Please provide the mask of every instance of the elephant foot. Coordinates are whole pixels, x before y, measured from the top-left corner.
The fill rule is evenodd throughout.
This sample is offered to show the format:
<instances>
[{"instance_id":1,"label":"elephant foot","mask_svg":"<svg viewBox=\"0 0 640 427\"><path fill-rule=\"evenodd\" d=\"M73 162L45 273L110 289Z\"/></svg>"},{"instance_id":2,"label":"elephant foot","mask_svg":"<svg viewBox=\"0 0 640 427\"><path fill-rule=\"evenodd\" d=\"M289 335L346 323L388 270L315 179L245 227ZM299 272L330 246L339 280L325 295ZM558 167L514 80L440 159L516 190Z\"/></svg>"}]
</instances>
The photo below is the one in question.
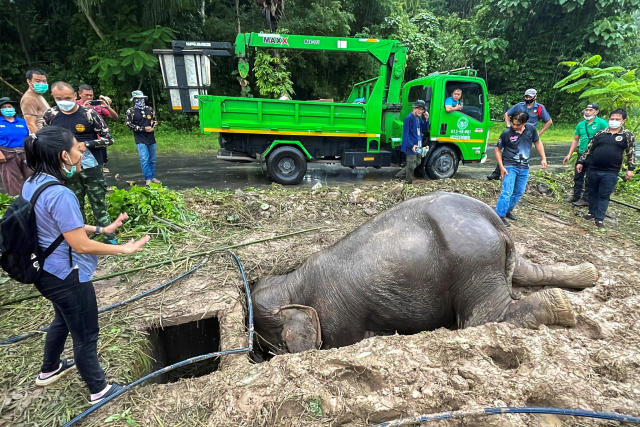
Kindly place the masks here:
<instances>
[{"instance_id":1,"label":"elephant foot","mask_svg":"<svg viewBox=\"0 0 640 427\"><path fill-rule=\"evenodd\" d=\"M557 325L561 326L572 327L576 325L576 320L569 301L561 289L555 288L539 291L513 303L508 309L504 320L522 327L535 328L541 325Z\"/></svg>"}]
</instances>

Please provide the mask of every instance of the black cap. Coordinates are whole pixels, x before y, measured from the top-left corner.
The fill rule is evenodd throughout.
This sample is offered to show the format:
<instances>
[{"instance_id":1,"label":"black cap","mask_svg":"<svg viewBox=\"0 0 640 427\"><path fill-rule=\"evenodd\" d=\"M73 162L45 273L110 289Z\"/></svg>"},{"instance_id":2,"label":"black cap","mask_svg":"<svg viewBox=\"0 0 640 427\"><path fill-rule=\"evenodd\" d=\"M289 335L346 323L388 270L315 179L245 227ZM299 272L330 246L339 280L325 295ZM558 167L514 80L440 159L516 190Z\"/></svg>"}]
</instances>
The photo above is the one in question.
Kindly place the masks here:
<instances>
[{"instance_id":1,"label":"black cap","mask_svg":"<svg viewBox=\"0 0 640 427\"><path fill-rule=\"evenodd\" d=\"M8 97L3 97L1 98L0 99L0 105L2 105L8 103L9 103L15 106L17 103L17 102L12 100Z\"/></svg>"},{"instance_id":2,"label":"black cap","mask_svg":"<svg viewBox=\"0 0 640 427\"><path fill-rule=\"evenodd\" d=\"M591 108L598 111L600 110L598 104L594 102L587 104L586 108Z\"/></svg>"},{"instance_id":3,"label":"black cap","mask_svg":"<svg viewBox=\"0 0 640 427\"><path fill-rule=\"evenodd\" d=\"M426 109L426 104L424 100L418 100L414 102L413 107L414 108L421 108Z\"/></svg>"}]
</instances>

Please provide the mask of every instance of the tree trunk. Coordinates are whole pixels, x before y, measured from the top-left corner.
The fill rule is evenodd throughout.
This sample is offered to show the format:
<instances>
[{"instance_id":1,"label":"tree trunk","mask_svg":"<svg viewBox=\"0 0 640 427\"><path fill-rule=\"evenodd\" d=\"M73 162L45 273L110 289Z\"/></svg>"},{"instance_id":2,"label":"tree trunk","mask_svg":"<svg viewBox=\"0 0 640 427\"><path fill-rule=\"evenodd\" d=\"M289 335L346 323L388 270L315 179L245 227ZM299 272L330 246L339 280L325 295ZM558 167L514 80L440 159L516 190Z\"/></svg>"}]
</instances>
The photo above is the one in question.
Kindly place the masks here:
<instances>
[{"instance_id":1,"label":"tree trunk","mask_svg":"<svg viewBox=\"0 0 640 427\"><path fill-rule=\"evenodd\" d=\"M100 40L104 40L104 36L91 17L88 10L83 10L83 12L87 20L91 26L94 31L100 39Z\"/></svg>"},{"instance_id":2,"label":"tree trunk","mask_svg":"<svg viewBox=\"0 0 640 427\"><path fill-rule=\"evenodd\" d=\"M240 18L239 5L239 0L235 0L236 15L237 25L237 31L239 35L241 32Z\"/></svg>"}]
</instances>

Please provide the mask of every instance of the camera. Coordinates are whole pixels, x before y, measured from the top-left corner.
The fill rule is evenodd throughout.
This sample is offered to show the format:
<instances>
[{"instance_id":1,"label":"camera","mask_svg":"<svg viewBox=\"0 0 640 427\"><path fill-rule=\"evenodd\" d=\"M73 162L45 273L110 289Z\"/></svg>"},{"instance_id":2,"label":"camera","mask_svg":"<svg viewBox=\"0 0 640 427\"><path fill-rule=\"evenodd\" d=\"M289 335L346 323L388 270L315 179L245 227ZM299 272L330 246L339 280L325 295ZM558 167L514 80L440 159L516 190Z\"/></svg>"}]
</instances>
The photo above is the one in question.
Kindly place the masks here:
<instances>
[{"instance_id":1,"label":"camera","mask_svg":"<svg viewBox=\"0 0 640 427\"><path fill-rule=\"evenodd\" d=\"M97 106L102 105L102 100L90 100L89 103L89 105Z\"/></svg>"}]
</instances>

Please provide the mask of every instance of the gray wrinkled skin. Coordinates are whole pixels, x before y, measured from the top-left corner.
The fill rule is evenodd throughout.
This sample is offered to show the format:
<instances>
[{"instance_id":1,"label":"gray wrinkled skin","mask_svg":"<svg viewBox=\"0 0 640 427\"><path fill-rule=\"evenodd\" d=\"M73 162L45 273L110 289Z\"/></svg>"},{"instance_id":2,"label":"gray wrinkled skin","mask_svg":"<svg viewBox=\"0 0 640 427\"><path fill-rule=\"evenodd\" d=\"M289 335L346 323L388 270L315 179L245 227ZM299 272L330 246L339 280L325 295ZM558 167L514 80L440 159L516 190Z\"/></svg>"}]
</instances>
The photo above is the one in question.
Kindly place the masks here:
<instances>
[{"instance_id":1,"label":"gray wrinkled skin","mask_svg":"<svg viewBox=\"0 0 640 427\"><path fill-rule=\"evenodd\" d=\"M352 232L334 245L309 257L298 269L288 274L263 278L255 286L252 297L255 309L255 324L258 334L277 352L296 352L319 347L330 348L350 345L368 336L395 333L409 334L440 327L461 328L496 321L509 321L523 327L536 327L541 324L575 325L575 319L568 302L560 289L547 289L517 300L512 293L512 277L516 278L520 286L550 286L585 287L589 279L594 283L598 276L591 264L584 266L592 275L585 281L583 270L561 266L539 266L517 257L512 239L494 210L482 202L460 194L438 192L401 203L377 216ZM297 314L300 306L308 308Z\"/></svg>"}]
</instances>

